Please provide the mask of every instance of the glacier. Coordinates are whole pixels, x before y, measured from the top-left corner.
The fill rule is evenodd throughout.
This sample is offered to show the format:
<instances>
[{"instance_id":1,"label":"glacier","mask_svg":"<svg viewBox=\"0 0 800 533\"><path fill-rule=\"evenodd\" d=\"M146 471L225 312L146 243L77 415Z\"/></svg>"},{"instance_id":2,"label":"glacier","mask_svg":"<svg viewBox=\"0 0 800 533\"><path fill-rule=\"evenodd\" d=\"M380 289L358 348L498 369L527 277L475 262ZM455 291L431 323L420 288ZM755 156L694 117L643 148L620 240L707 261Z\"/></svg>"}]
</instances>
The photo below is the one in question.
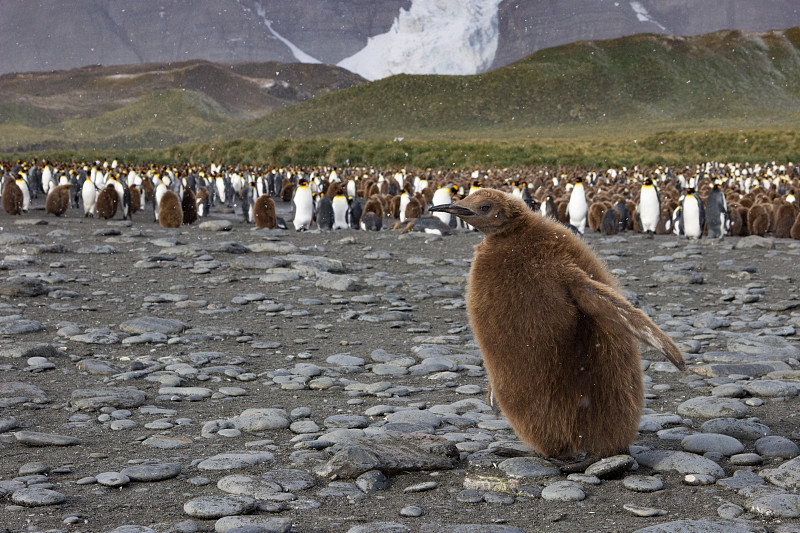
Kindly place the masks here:
<instances>
[{"instance_id":1,"label":"glacier","mask_svg":"<svg viewBox=\"0 0 800 533\"><path fill-rule=\"evenodd\" d=\"M402 73L459 75L473 74L487 70L493 61L497 50L499 37L498 24L498 8L501 0L413 0L408 10L401 9L389 31L369 38L366 46L355 54L339 62L338 66L349 70L369 80L375 80Z\"/></svg>"},{"instance_id":2,"label":"glacier","mask_svg":"<svg viewBox=\"0 0 800 533\"><path fill-rule=\"evenodd\" d=\"M272 21L267 18L266 14L266 10L261 3L256 3L256 7L257 15L260 17L270 33L288 47L298 62L318 64L322 63L321 61L306 53L293 43L274 30L272 26Z\"/></svg>"}]
</instances>

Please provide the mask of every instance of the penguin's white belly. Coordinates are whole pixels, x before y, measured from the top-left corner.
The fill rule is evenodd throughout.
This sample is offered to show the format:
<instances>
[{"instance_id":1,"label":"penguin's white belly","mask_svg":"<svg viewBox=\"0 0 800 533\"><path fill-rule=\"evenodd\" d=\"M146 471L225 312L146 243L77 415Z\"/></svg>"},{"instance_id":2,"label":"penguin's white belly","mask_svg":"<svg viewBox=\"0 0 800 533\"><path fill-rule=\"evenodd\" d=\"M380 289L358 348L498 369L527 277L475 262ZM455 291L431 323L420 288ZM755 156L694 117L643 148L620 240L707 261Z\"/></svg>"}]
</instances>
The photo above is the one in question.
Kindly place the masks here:
<instances>
[{"instance_id":1,"label":"penguin's white belly","mask_svg":"<svg viewBox=\"0 0 800 533\"><path fill-rule=\"evenodd\" d=\"M580 233L583 234L585 229L587 210L587 204L584 198L577 197L579 198L571 198L571 199L568 205L568 212L570 220L570 224L577 228Z\"/></svg>"},{"instance_id":2,"label":"penguin's white belly","mask_svg":"<svg viewBox=\"0 0 800 533\"><path fill-rule=\"evenodd\" d=\"M700 224L699 208L696 201L685 201L683 207L682 213L683 219L684 233L687 237L694 238L700 238L702 234L702 228Z\"/></svg>"},{"instance_id":3,"label":"penguin's white belly","mask_svg":"<svg viewBox=\"0 0 800 533\"><path fill-rule=\"evenodd\" d=\"M660 217L660 208L658 198L654 191L651 192L643 191L640 200L640 208L639 213L643 231L646 232L650 231L655 233Z\"/></svg>"},{"instance_id":4,"label":"penguin's white belly","mask_svg":"<svg viewBox=\"0 0 800 533\"><path fill-rule=\"evenodd\" d=\"M300 190L296 193L294 198L295 212L293 223L296 229L306 229L310 227L313 215L313 201L310 189L305 190Z\"/></svg>"},{"instance_id":5,"label":"penguin's white belly","mask_svg":"<svg viewBox=\"0 0 800 533\"><path fill-rule=\"evenodd\" d=\"M349 227L347 220L347 216L348 202L343 198L334 198L332 203L333 205L334 216L333 229L348 229Z\"/></svg>"}]
</instances>

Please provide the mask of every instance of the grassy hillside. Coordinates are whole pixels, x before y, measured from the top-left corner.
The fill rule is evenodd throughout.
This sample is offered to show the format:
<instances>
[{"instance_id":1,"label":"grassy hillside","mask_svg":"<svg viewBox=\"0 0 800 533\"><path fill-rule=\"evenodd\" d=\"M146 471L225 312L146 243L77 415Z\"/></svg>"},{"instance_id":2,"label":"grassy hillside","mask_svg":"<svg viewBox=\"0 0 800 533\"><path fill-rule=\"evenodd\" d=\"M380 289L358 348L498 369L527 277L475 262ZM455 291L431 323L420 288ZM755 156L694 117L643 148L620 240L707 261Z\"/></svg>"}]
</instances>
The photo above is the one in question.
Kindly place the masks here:
<instances>
[{"instance_id":1,"label":"grassy hillside","mask_svg":"<svg viewBox=\"0 0 800 533\"><path fill-rule=\"evenodd\" d=\"M275 113L263 119L255 120L239 130L239 135L255 138L330 136L363 139L404 137L427 138L455 137L460 138L534 136L587 133L586 127L617 131L629 129L650 130L694 125L721 126L760 123L776 120L787 122L800 115L800 28L762 34L720 32L698 37L683 38L648 34L605 41L581 42L538 52L521 61L489 73L473 76L397 76L344 90Z\"/></svg>"},{"instance_id":2,"label":"grassy hillside","mask_svg":"<svg viewBox=\"0 0 800 533\"><path fill-rule=\"evenodd\" d=\"M205 161L213 159L272 164L363 163L424 168L540 164L608 165L662 162L672 164L711 159L754 160L800 158L800 27L789 30L755 34L728 31L687 38L647 34L606 41L583 42L541 51L507 67L476 76L397 76L371 83L358 83L339 69L314 65L244 64L222 66L203 62L169 65L118 67L119 72L93 67L55 74L46 84L34 75L0 76L0 152L15 153L47 150L73 154L89 150L114 156L125 150L129 157ZM242 117L268 113L265 117L247 120Z\"/></svg>"}]
</instances>

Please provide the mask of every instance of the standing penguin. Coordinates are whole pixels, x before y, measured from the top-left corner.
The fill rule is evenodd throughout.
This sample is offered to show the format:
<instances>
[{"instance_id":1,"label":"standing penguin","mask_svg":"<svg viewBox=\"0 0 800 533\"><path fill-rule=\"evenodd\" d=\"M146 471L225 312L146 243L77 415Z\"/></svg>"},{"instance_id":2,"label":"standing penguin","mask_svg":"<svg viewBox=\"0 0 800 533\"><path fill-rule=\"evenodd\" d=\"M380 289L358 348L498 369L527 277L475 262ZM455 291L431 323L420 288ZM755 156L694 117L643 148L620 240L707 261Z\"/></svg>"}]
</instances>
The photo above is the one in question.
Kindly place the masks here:
<instances>
[{"instance_id":1,"label":"standing penguin","mask_svg":"<svg viewBox=\"0 0 800 533\"><path fill-rule=\"evenodd\" d=\"M347 213L349 209L349 204L345 195L340 191L332 198L332 207L334 216L333 223L333 230L343 229L347 229L350 227L347 220Z\"/></svg>"},{"instance_id":2,"label":"standing penguin","mask_svg":"<svg viewBox=\"0 0 800 533\"><path fill-rule=\"evenodd\" d=\"M112 183L109 184L101 189L97 196L96 210L99 217L106 219L109 219L114 217L118 208L118 196Z\"/></svg>"},{"instance_id":3,"label":"standing penguin","mask_svg":"<svg viewBox=\"0 0 800 533\"><path fill-rule=\"evenodd\" d=\"M727 234L730 228L730 218L725 197L719 185L715 183L705 202L705 215L707 234L709 238L721 238Z\"/></svg>"},{"instance_id":4,"label":"standing penguin","mask_svg":"<svg viewBox=\"0 0 800 533\"><path fill-rule=\"evenodd\" d=\"M190 225L197 221L198 217L197 206L197 200L193 191L190 187L186 187L183 192L181 201L182 219L183 224Z\"/></svg>"},{"instance_id":5,"label":"standing penguin","mask_svg":"<svg viewBox=\"0 0 800 533\"><path fill-rule=\"evenodd\" d=\"M3 210L10 215L21 215L24 197L21 190L14 179L8 178L6 180L2 190L2 197L1 201Z\"/></svg>"},{"instance_id":6,"label":"standing penguin","mask_svg":"<svg viewBox=\"0 0 800 533\"><path fill-rule=\"evenodd\" d=\"M263 194L256 199L253 210L253 216L255 224L258 228L274 229L277 225L277 221L274 201L269 194Z\"/></svg>"},{"instance_id":7,"label":"standing penguin","mask_svg":"<svg viewBox=\"0 0 800 533\"><path fill-rule=\"evenodd\" d=\"M81 195L84 207L84 217L93 217L96 213L97 188L95 184L89 176L84 181L82 186Z\"/></svg>"},{"instance_id":8,"label":"standing penguin","mask_svg":"<svg viewBox=\"0 0 800 533\"><path fill-rule=\"evenodd\" d=\"M316 221L319 229L325 231L329 231L333 229L334 217L334 213L332 201L324 193L319 196L316 207Z\"/></svg>"},{"instance_id":9,"label":"standing penguin","mask_svg":"<svg viewBox=\"0 0 800 533\"><path fill-rule=\"evenodd\" d=\"M642 185L640 195L638 207L638 214L641 224L641 230L646 233L655 234L661 215L661 204L659 194L651 178L647 178Z\"/></svg>"},{"instance_id":10,"label":"standing penguin","mask_svg":"<svg viewBox=\"0 0 800 533\"><path fill-rule=\"evenodd\" d=\"M46 202L46 212L59 216L63 215L67 210L70 204L70 190L72 186L71 184L57 186L51 189L47 195Z\"/></svg>"},{"instance_id":11,"label":"standing penguin","mask_svg":"<svg viewBox=\"0 0 800 533\"><path fill-rule=\"evenodd\" d=\"M159 213L158 218L159 225L164 228L176 228L180 227L183 221L183 213L181 205L181 200L176 193L170 190L165 191L158 204Z\"/></svg>"},{"instance_id":12,"label":"standing penguin","mask_svg":"<svg viewBox=\"0 0 800 533\"><path fill-rule=\"evenodd\" d=\"M292 220L296 231L304 231L310 228L314 215L314 210L313 195L306 179L302 178L298 181L298 185L294 190L292 196Z\"/></svg>"},{"instance_id":13,"label":"standing penguin","mask_svg":"<svg viewBox=\"0 0 800 533\"><path fill-rule=\"evenodd\" d=\"M432 205L434 206L451 204L452 198L452 189L446 186L441 186L435 191L432 198ZM437 212L432 215L439 219L446 224L450 224L451 214L444 212Z\"/></svg>"},{"instance_id":14,"label":"standing penguin","mask_svg":"<svg viewBox=\"0 0 800 533\"><path fill-rule=\"evenodd\" d=\"M681 205L681 223L684 235L691 239L701 239L705 223L705 217L704 206L702 200L693 188L688 188Z\"/></svg>"},{"instance_id":15,"label":"standing penguin","mask_svg":"<svg viewBox=\"0 0 800 533\"><path fill-rule=\"evenodd\" d=\"M680 349L642 312L635 308L620 294L612 277L591 249L561 225L532 213L523 202L497 190L483 189L452 205L431 208L456 215L483 232L484 240L476 246L467 287L467 307L471 326L484 360L490 387L490 400L495 400L519 437L543 456L567 458L583 453L596 458L627 452L637 433L643 405L643 390L639 342L655 347L681 370L685 365Z\"/></svg>"},{"instance_id":16,"label":"standing penguin","mask_svg":"<svg viewBox=\"0 0 800 533\"><path fill-rule=\"evenodd\" d=\"M581 235L584 233L587 221L587 217L588 207L582 178L577 178L571 193L569 202L567 206L567 210L569 217L569 222Z\"/></svg>"},{"instance_id":17,"label":"standing penguin","mask_svg":"<svg viewBox=\"0 0 800 533\"><path fill-rule=\"evenodd\" d=\"M20 171L16 179L16 183L23 195L22 212L27 212L30 204L31 195L30 194L30 190L26 176L24 172Z\"/></svg>"},{"instance_id":18,"label":"standing penguin","mask_svg":"<svg viewBox=\"0 0 800 533\"><path fill-rule=\"evenodd\" d=\"M540 214L544 217L554 220L558 220L558 213L557 208L552 196L547 196L541 204L540 209Z\"/></svg>"}]
</instances>

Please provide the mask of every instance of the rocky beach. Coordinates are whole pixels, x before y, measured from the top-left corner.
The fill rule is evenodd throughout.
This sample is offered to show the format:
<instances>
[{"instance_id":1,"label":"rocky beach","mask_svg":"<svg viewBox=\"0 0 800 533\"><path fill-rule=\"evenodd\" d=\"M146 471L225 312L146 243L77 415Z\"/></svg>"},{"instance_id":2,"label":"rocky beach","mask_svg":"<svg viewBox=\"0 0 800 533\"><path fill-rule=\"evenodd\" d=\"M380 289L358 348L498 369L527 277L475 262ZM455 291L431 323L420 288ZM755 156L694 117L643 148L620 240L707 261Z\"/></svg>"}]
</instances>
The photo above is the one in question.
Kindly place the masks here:
<instances>
[{"instance_id":1,"label":"rocky beach","mask_svg":"<svg viewBox=\"0 0 800 533\"><path fill-rule=\"evenodd\" d=\"M482 236L465 230L443 237L419 233L345 231L303 232L253 229L233 214L217 213L195 225L169 230L152 223L152 212L137 212L132 221L87 219L75 209L56 219L37 206L19 218L0 213L0 492L0 531L15 532L381 532L511 533L517 531L679 533L786 533L800 531L800 463L798 409L800 298L797 287L800 241L759 237L690 240L662 235L589 233L584 237L616 276L626 297L651 317L681 347L689 367L683 374L652 351L641 354L647 397L638 437L627 454L604 459L579 474L562 475L557 462L528 455L506 421L486 403L487 378L468 324L464 295L473 247Z\"/></svg>"}]
</instances>

